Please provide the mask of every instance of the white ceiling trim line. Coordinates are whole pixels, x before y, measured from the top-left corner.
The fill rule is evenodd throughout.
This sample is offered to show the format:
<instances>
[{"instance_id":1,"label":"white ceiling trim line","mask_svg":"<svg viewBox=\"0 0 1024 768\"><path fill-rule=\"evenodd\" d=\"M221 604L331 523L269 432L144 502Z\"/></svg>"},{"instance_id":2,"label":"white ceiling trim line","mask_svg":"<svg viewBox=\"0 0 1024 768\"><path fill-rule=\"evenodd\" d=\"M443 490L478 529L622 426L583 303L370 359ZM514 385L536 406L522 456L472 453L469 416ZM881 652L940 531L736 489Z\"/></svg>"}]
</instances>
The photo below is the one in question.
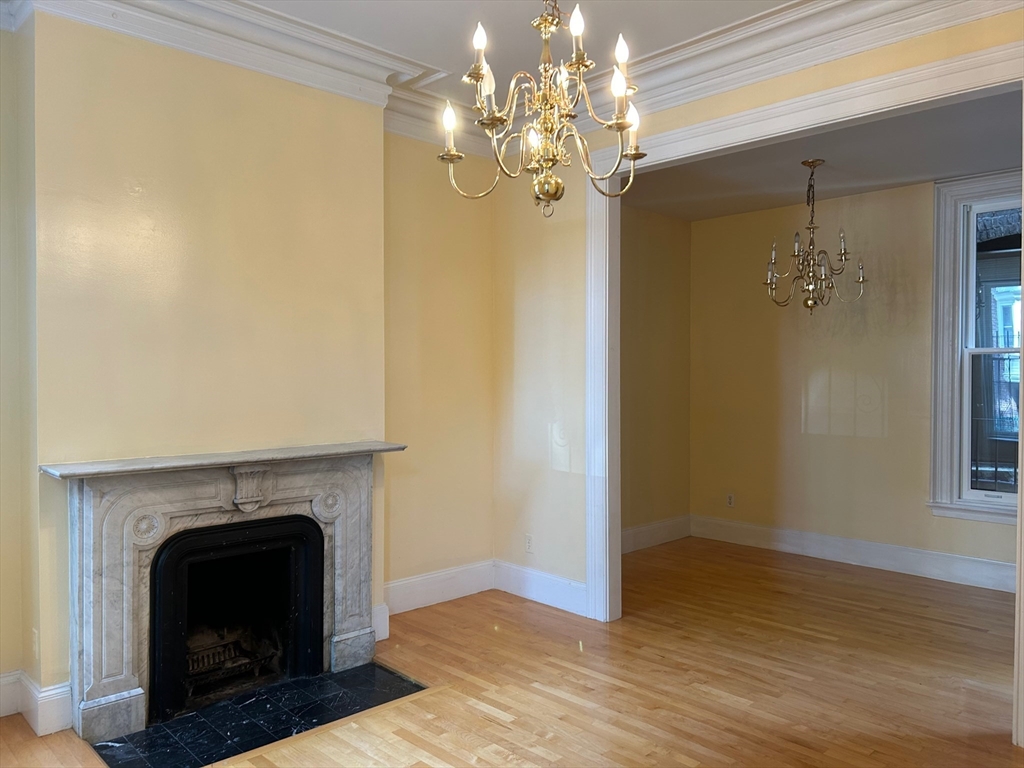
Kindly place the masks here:
<instances>
[{"instance_id":1,"label":"white ceiling trim line","mask_svg":"<svg viewBox=\"0 0 1024 768\"><path fill-rule=\"evenodd\" d=\"M293 82L383 107L391 90L388 81L427 82L445 74L432 67L385 51L365 43L241 0L33 0L32 7L36 10L115 31Z\"/></svg>"},{"instance_id":2,"label":"white ceiling trim line","mask_svg":"<svg viewBox=\"0 0 1024 768\"><path fill-rule=\"evenodd\" d=\"M31 14L32 10L32 6L30 0L0 0L0 29L13 32L18 30Z\"/></svg>"},{"instance_id":3,"label":"white ceiling trim line","mask_svg":"<svg viewBox=\"0 0 1024 768\"><path fill-rule=\"evenodd\" d=\"M987 0L983 3L954 0L799 0L706 34L673 47L629 62L630 78L641 87L634 101L643 114L652 114L721 93L929 33L1021 8L1021 0ZM596 77L592 84L595 107L601 113L610 110L610 70ZM579 127L584 133L598 128L589 119Z\"/></svg>"},{"instance_id":4,"label":"white ceiling trim line","mask_svg":"<svg viewBox=\"0 0 1024 768\"><path fill-rule=\"evenodd\" d=\"M440 153L444 143L444 133L441 123L441 115L446 100L434 95L402 88L394 88L388 98L387 107L384 111L384 130L392 133L436 145ZM453 104L458 119L456 137L457 149L462 152L485 157L493 157L491 142L473 123L479 115L470 108L460 104Z\"/></svg>"},{"instance_id":5,"label":"white ceiling trim line","mask_svg":"<svg viewBox=\"0 0 1024 768\"><path fill-rule=\"evenodd\" d=\"M645 138L642 145L648 156L637 165L645 171L672 165L678 157L685 155L689 159L711 155L725 148L734 151L745 144L752 146L771 142L769 137L814 131L817 127L872 117L889 110L917 104L924 105L937 98L955 99L958 95L968 99L972 91L1000 86L1014 89L1024 76L1024 43L1016 42L814 93ZM594 162L599 165L613 162L616 149L609 147L594 152Z\"/></svg>"}]
</instances>

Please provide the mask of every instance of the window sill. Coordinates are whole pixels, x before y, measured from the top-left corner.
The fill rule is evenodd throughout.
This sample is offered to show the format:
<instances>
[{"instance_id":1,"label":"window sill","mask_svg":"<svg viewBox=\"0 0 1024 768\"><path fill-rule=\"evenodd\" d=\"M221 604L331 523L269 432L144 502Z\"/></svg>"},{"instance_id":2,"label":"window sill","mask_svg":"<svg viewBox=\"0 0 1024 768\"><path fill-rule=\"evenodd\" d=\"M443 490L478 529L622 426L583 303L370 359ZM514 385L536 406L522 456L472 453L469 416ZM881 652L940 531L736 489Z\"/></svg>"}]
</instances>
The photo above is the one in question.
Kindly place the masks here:
<instances>
[{"instance_id":1,"label":"window sill","mask_svg":"<svg viewBox=\"0 0 1024 768\"><path fill-rule=\"evenodd\" d=\"M954 518L976 521L1015 525L1017 521L1017 505L998 505L962 500L954 502L929 501L928 505L935 516Z\"/></svg>"}]
</instances>

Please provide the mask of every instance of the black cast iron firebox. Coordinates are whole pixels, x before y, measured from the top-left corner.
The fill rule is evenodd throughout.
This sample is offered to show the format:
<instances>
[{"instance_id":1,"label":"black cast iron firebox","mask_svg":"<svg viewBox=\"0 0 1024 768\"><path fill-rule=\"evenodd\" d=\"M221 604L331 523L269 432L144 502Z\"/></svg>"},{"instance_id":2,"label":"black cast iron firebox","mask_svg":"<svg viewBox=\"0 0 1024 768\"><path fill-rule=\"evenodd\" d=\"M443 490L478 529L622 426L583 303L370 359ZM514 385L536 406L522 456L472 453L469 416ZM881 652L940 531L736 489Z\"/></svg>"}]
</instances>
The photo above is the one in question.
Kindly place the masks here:
<instances>
[{"instance_id":1,"label":"black cast iron firebox","mask_svg":"<svg viewBox=\"0 0 1024 768\"><path fill-rule=\"evenodd\" d=\"M152 565L151 639L149 705L149 724L168 720L177 714L279 679L320 674L323 662L323 533L317 523L309 517L289 516L189 530L171 537L159 548Z\"/></svg>"}]
</instances>

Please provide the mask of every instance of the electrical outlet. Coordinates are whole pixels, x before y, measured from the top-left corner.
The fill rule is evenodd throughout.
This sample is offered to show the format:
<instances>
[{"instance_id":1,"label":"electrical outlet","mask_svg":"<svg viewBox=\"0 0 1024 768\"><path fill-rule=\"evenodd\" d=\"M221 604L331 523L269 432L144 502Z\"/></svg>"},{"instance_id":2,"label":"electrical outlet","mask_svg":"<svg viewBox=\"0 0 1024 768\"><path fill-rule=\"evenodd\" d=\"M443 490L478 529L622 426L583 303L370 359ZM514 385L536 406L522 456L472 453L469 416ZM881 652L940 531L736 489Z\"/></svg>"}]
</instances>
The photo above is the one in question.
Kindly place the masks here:
<instances>
[{"instance_id":1,"label":"electrical outlet","mask_svg":"<svg viewBox=\"0 0 1024 768\"><path fill-rule=\"evenodd\" d=\"M525 539L525 549L526 553L530 554L534 553L533 542L533 536L530 534L526 534Z\"/></svg>"},{"instance_id":2,"label":"electrical outlet","mask_svg":"<svg viewBox=\"0 0 1024 768\"><path fill-rule=\"evenodd\" d=\"M727 507L735 507L735 498L734 494L729 493L726 497L726 503Z\"/></svg>"},{"instance_id":3,"label":"electrical outlet","mask_svg":"<svg viewBox=\"0 0 1024 768\"><path fill-rule=\"evenodd\" d=\"M40 657L39 642L39 634L37 628L32 628L32 642L34 658L38 661Z\"/></svg>"}]
</instances>

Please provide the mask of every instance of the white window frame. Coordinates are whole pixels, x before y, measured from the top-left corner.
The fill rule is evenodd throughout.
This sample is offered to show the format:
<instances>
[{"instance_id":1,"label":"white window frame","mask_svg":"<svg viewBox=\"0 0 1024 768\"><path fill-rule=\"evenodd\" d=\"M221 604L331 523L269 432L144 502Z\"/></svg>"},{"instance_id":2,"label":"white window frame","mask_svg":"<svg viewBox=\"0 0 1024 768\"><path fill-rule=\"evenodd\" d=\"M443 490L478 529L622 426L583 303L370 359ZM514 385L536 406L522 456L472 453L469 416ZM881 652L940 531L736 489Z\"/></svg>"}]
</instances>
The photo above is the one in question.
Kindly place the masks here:
<instances>
[{"instance_id":1,"label":"white window frame","mask_svg":"<svg viewBox=\"0 0 1024 768\"><path fill-rule=\"evenodd\" d=\"M967 329L964 319L973 308L975 297L968 287L973 284L973 260L969 258L969 241L974 224L971 212L1021 206L1021 173L1019 169L1009 172L959 179L935 184L935 257L933 319L932 457L929 505L934 515L1009 524L1017 523L1017 494L1004 494L997 500L971 489L967 472L964 436L969 435L969 415L964 396L968 386L964 351Z\"/></svg>"}]
</instances>

